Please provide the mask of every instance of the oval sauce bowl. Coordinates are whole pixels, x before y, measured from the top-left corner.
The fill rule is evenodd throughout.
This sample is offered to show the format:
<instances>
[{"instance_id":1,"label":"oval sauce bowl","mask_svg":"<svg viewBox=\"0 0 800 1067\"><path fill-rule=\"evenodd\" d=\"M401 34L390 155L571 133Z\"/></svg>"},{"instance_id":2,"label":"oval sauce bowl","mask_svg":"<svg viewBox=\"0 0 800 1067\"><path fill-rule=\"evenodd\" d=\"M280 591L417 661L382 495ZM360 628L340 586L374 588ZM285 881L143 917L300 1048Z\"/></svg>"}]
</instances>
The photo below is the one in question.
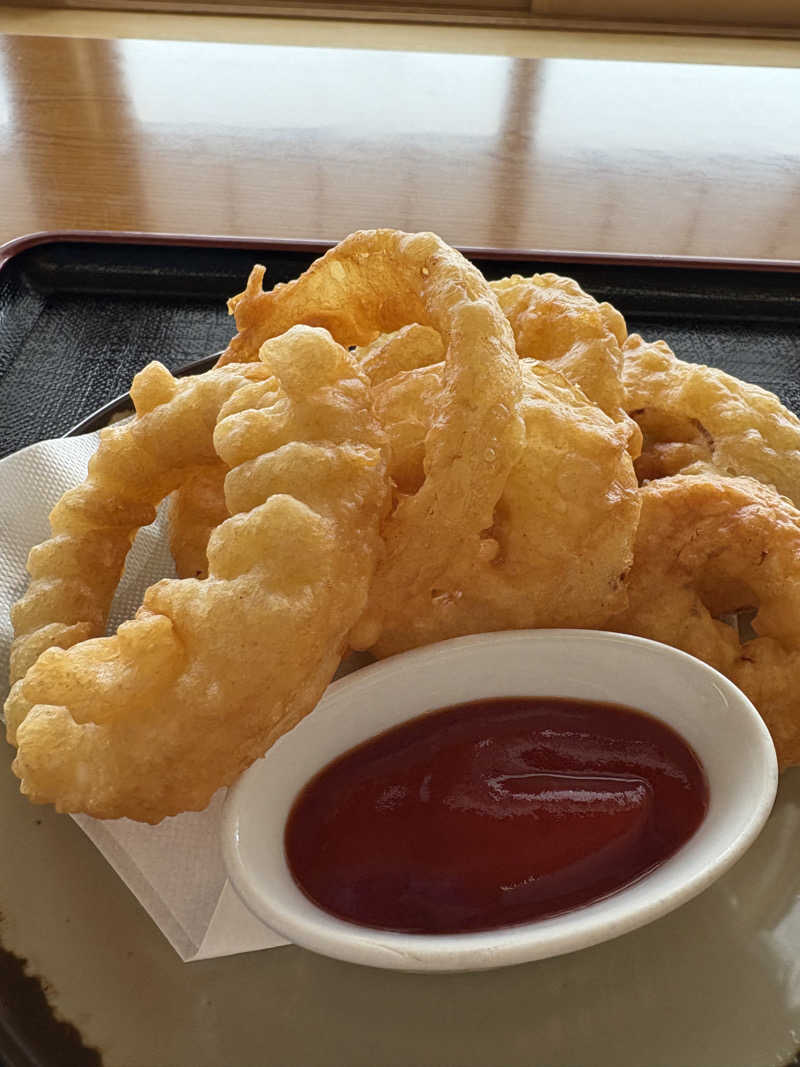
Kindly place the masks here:
<instances>
[{"instance_id":1,"label":"oval sauce bowl","mask_svg":"<svg viewBox=\"0 0 800 1067\"><path fill-rule=\"evenodd\" d=\"M483 634L450 640L374 663L332 684L316 708L242 775L226 798L222 822L222 847L233 888L256 917L294 943L335 958L373 966L414 971L478 970L555 956L611 939L659 918L701 892L728 869L754 841L769 815L777 790L778 766L770 735L752 704L729 680L695 658L664 645L631 636L596 631L542 630ZM634 882L598 900L549 917L478 932L435 934L405 933L359 925L321 909L296 884L288 865L284 842L285 826L298 796L310 780L335 759L381 733L428 712L481 699L508 697L551 697L617 704L638 710L668 725L690 746L704 768L708 790L708 809L697 830L673 855Z\"/></svg>"}]
</instances>

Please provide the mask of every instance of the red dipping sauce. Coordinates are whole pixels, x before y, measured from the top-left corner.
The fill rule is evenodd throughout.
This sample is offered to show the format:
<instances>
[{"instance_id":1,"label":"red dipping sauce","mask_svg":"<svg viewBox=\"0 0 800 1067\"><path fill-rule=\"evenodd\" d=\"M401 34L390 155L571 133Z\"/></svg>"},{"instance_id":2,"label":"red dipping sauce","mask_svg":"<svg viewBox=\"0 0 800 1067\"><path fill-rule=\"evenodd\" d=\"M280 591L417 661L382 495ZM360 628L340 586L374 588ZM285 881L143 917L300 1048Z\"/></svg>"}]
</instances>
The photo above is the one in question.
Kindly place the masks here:
<instances>
[{"instance_id":1,"label":"red dipping sauce","mask_svg":"<svg viewBox=\"0 0 800 1067\"><path fill-rule=\"evenodd\" d=\"M299 794L285 827L285 849L290 870L299 887L320 909L362 926L412 933L441 934L489 930L558 914L602 898L634 882L678 850L693 835L708 809L708 789L703 769L691 748L673 730L646 714L617 705L565 699L520 697L482 700L436 711L399 725L349 751L322 770Z\"/></svg>"}]
</instances>

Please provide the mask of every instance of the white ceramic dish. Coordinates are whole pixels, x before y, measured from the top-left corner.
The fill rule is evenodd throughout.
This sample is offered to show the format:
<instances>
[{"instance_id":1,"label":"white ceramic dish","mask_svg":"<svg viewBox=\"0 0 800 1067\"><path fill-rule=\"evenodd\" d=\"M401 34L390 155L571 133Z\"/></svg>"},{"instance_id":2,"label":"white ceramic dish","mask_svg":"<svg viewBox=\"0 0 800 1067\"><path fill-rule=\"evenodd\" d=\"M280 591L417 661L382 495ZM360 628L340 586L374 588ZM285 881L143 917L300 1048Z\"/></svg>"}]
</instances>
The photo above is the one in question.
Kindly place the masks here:
<instances>
[{"instance_id":1,"label":"white ceramic dish","mask_svg":"<svg viewBox=\"0 0 800 1067\"><path fill-rule=\"evenodd\" d=\"M254 915L295 943L332 957L373 966L414 971L480 970L558 955L605 941L655 920L701 892L733 864L756 838L771 810L779 778L773 744L760 717L745 696L725 678L695 658L660 644L624 635L591 631L545 630L476 635L445 642L373 664L331 685L318 707L244 774L227 796L222 824L223 850L231 882ZM433 936L403 934L362 927L338 919L316 907L297 887L285 862L283 830L294 799L309 779L332 759L379 732L432 709L484 697L521 695L557 696L614 702L638 708L671 725L689 742L705 767L709 786L709 811L697 832L674 856L641 880L607 898L559 916L487 932Z\"/></svg>"}]
</instances>

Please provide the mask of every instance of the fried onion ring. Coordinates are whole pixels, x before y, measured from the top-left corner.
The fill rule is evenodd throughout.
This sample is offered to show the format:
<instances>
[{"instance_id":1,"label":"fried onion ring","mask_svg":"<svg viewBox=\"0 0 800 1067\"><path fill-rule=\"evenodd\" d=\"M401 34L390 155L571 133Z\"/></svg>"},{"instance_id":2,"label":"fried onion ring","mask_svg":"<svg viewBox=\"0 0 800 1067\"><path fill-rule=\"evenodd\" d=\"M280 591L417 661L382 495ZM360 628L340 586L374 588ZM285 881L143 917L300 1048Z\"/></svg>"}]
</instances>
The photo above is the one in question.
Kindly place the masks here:
<instances>
[{"instance_id":1,"label":"fried onion ring","mask_svg":"<svg viewBox=\"0 0 800 1067\"><path fill-rule=\"evenodd\" d=\"M263 382L272 376L268 369L260 363L215 369L197 377L175 380L161 364L153 363L136 376L130 390L137 418L102 429L99 447L90 460L86 481L60 498L50 515L51 538L31 550L27 564L32 580L23 596L10 611L16 637L12 645L10 675L12 684L21 678L41 653L51 646L66 648L82 640L104 634L110 604L136 531L154 520L158 502L199 468L220 462L213 446L213 429L220 408L236 390L249 381Z\"/></svg>"},{"instance_id":2,"label":"fried onion ring","mask_svg":"<svg viewBox=\"0 0 800 1067\"><path fill-rule=\"evenodd\" d=\"M453 549L448 567L436 579L394 599L381 636L370 648L377 656L390 654L417 645L475 631L534 626L598 626L625 605L624 577L632 561L632 546L639 506L634 473L626 450L627 430L622 421L615 424L547 364L522 359L524 389L521 409L526 425L526 443L504 486L491 524L478 542L465 543ZM424 482L425 438L440 414L445 374L440 335L429 327L413 326L379 338L354 353L372 379L375 410L390 439L390 469L397 503L416 493ZM358 627L350 637L356 647L369 647L375 633Z\"/></svg>"},{"instance_id":3,"label":"fried onion ring","mask_svg":"<svg viewBox=\"0 0 800 1067\"><path fill-rule=\"evenodd\" d=\"M86 537L97 549L89 564L96 566L105 543L130 539L130 529L152 515L153 500L173 487L181 462L207 460L210 441L231 469L225 487L230 517L210 536L208 580L164 580L149 588L135 617L113 635L43 652L15 686L6 706L10 737L19 746L14 768L29 799L104 818L127 817L151 823L181 811L203 809L216 789L229 783L315 705L338 665L350 628L363 610L380 546L379 524L388 494L383 451L385 439L372 410L368 385L351 356L324 332L301 327L264 345L254 370L234 366L176 382L161 365L150 365L137 379L133 390L146 414L105 434L87 482L55 509L56 536L34 555L34 571L45 557L71 561L72 575L87 570ZM30 639L59 615L60 590L39 576L40 596L25 597L17 613ZM79 605L105 603L119 573L118 555L111 553L105 581ZM61 625L98 629L100 612L72 613ZM131 484L137 494L116 508ZM213 392L214 403L192 403ZM148 464L137 476L139 459Z\"/></svg>"},{"instance_id":4,"label":"fried onion ring","mask_svg":"<svg viewBox=\"0 0 800 1067\"><path fill-rule=\"evenodd\" d=\"M368 648L378 640L385 621L391 619L409 595L427 596L456 553L478 550L482 532L492 527L495 505L524 444L524 427L518 408L523 385L512 332L482 274L434 234L408 235L387 229L354 233L312 265L299 279L262 292L263 266L253 269L244 293L230 301L239 331L219 363L250 359L263 341L297 322L325 326L342 345L367 345L381 335L413 322L435 329L442 338L445 356L439 411L425 438L425 479L415 493L399 499L381 531L386 550L373 583L368 609L354 636L355 647Z\"/></svg>"},{"instance_id":5,"label":"fried onion ring","mask_svg":"<svg viewBox=\"0 0 800 1067\"><path fill-rule=\"evenodd\" d=\"M599 303L582 289L574 279L548 273L524 277L516 275L489 283L513 329L519 357L545 361L576 385L613 420L626 426L630 435L629 451L638 456L642 436L626 413L624 399L622 345L628 334L623 316L607 302Z\"/></svg>"},{"instance_id":6,"label":"fried onion ring","mask_svg":"<svg viewBox=\"0 0 800 1067\"><path fill-rule=\"evenodd\" d=\"M800 762L800 716L797 709L800 686L800 511L771 488L746 477L731 478L710 472L694 475L678 475L651 482L640 490L642 507L628 587L629 605L610 628L666 643L698 657L726 675L750 697L771 732L782 768ZM750 626L758 637L745 640L723 617L755 610Z\"/></svg>"},{"instance_id":7,"label":"fried onion ring","mask_svg":"<svg viewBox=\"0 0 800 1067\"><path fill-rule=\"evenodd\" d=\"M394 332L381 335L369 345L356 348L355 356L374 387L400 373L443 362L445 353L441 336L436 330L418 323L412 323Z\"/></svg>"},{"instance_id":8,"label":"fried onion ring","mask_svg":"<svg viewBox=\"0 0 800 1067\"><path fill-rule=\"evenodd\" d=\"M169 541L178 576L203 578L207 575L206 545L213 529L228 517L223 488L227 467L220 463L213 466L202 468L187 478L171 496L169 511ZM383 334L370 344L355 348L355 358L374 386L400 373L444 361L444 348L440 334L433 328L413 323L389 334ZM400 491L415 492L422 485L422 478L416 480L412 490L403 475L403 468L421 471L425 452L425 434L431 420L424 426L412 413L405 412L412 425L391 424L395 447L392 474ZM410 462L400 449L404 429L413 457ZM442 390L441 366L434 378L437 396Z\"/></svg>"},{"instance_id":9,"label":"fried onion ring","mask_svg":"<svg viewBox=\"0 0 800 1067\"><path fill-rule=\"evenodd\" d=\"M504 486L492 525L478 545L460 547L433 589L407 596L394 610L372 652L380 657L463 634L501 629L554 626L599 627L626 604L624 580L632 561L639 502L626 428L610 419L558 373L535 361L522 359L523 389L521 408L526 428L526 443ZM390 439L390 475L400 491L413 492L423 477L422 448L427 426L435 420L442 383L441 364L401 373L374 387L375 409Z\"/></svg>"},{"instance_id":10,"label":"fried onion ring","mask_svg":"<svg viewBox=\"0 0 800 1067\"><path fill-rule=\"evenodd\" d=\"M171 552L178 577L206 578L208 573L207 546L211 534L216 527L226 520L229 515L225 499L224 484L228 469L221 461L211 465L199 468L187 477L169 498L168 533Z\"/></svg>"},{"instance_id":11,"label":"fried onion ring","mask_svg":"<svg viewBox=\"0 0 800 1067\"><path fill-rule=\"evenodd\" d=\"M608 303L598 303L571 279L548 273L525 278L517 275L489 283L513 329L518 356L546 361L580 389L615 421L622 423L629 435L628 449L635 457L641 446L641 432L625 412L621 348L627 332L623 316ZM397 501L418 491L423 482L415 473L422 469L426 446L425 436L442 401L441 368L433 368L445 358L441 335L429 325L412 323L356 348L356 357L373 384L382 420L392 437L392 475L399 491ZM210 475L197 486L197 500L191 499L195 491L192 482L176 491L171 514L171 543L179 574L191 575L202 563L202 536L226 516L220 493L215 504L207 489L214 476ZM320 321L332 328L339 341L352 343L355 332L337 333L328 311L320 318L319 301L308 307L294 297L295 314L305 315L302 321ZM243 334L230 345L236 359L243 348L250 352L253 343ZM394 379L391 390L379 390L390 379ZM284 287L278 286L273 293L280 294ZM410 403L413 393L417 403Z\"/></svg>"},{"instance_id":12,"label":"fried onion ring","mask_svg":"<svg viewBox=\"0 0 800 1067\"><path fill-rule=\"evenodd\" d=\"M716 368L688 363L677 359L665 341L649 343L632 334L623 346L626 408L644 431L645 444L636 468L643 480L694 470L694 464L701 463L725 475L751 477L776 489L800 507L800 419L784 407L773 393L738 379Z\"/></svg>"}]
</instances>

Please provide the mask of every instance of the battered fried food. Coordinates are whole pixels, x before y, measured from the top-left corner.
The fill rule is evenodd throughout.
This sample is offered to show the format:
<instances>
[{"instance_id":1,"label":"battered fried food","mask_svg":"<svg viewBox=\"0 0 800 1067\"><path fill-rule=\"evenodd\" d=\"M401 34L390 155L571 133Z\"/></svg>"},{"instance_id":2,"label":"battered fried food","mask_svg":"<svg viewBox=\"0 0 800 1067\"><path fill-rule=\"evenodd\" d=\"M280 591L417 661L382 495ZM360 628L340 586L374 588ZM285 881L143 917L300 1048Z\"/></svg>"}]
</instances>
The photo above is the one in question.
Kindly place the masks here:
<instances>
[{"instance_id":1,"label":"battered fried food","mask_svg":"<svg viewBox=\"0 0 800 1067\"><path fill-rule=\"evenodd\" d=\"M205 577L207 573L206 546L211 533L227 516L223 487L227 468L220 462L188 476L172 495L169 507L169 532L170 546L178 577ZM354 349L355 358L374 386L407 371L443 362L444 346L440 334L431 327L412 323L392 333L379 335L372 343ZM402 418L393 411L380 408L381 402L388 392L376 390L375 396L382 422L391 429L394 446L392 475L401 491L414 492L422 485L422 478L417 479L411 490L409 480L403 476L403 468L410 466L401 444L407 440L415 475L417 469L422 470L425 448L425 433L431 421L429 415L434 403L433 397L421 416L417 416L413 405L406 405ZM438 405L441 398L443 368L439 366L430 383Z\"/></svg>"},{"instance_id":2,"label":"battered fried food","mask_svg":"<svg viewBox=\"0 0 800 1067\"><path fill-rule=\"evenodd\" d=\"M372 651L378 657L463 634L502 629L557 626L600 627L627 602L623 581L631 564L639 501L632 461L626 449L628 438L625 427L612 421L559 374L534 360L521 360L524 388L520 408L526 424L526 445L510 473L496 507L493 523L477 545L463 546L434 584L396 602ZM390 438L391 474L400 492L413 492L423 477L422 448L427 427L435 420L441 385L440 365L402 373L374 388L376 410Z\"/></svg>"},{"instance_id":3,"label":"battered fried food","mask_svg":"<svg viewBox=\"0 0 800 1067\"><path fill-rule=\"evenodd\" d=\"M783 406L775 395L757 386L745 383L715 368L687 363L677 359L665 341L647 343L639 335L631 335L623 346L626 408L644 431L644 447L636 469L643 481L694 469L693 464L707 465L723 475L748 476L773 487L800 506L800 420Z\"/></svg>"},{"instance_id":4,"label":"battered fried food","mask_svg":"<svg viewBox=\"0 0 800 1067\"><path fill-rule=\"evenodd\" d=\"M224 463L218 461L191 473L172 494L169 501L168 530L170 548L178 577L206 578L208 574L207 545L212 532L219 525L226 520L229 514L225 500L224 485L228 470Z\"/></svg>"},{"instance_id":5,"label":"battered fried food","mask_svg":"<svg viewBox=\"0 0 800 1067\"><path fill-rule=\"evenodd\" d=\"M636 457L641 447L641 432L624 410L621 346L627 335L624 319L609 303L598 303L573 280L550 273L524 278L518 275L489 283L513 329L518 356L544 361L560 372L627 431L629 452ZM399 491L397 500L418 490L423 480L416 477L425 453L425 436L442 402L442 374L435 366L445 358L442 336L429 325L414 321L388 334L383 334L356 349L357 358L376 389L376 405L393 443L392 475ZM225 517L220 493L215 503L207 488L214 482L211 474L197 486L198 500L193 500L194 484L188 483L176 492L171 512L171 541L179 575L192 575L203 563L202 536ZM319 293L321 284L303 283L313 291L311 297L286 294L293 284L275 287L273 304L262 314L266 323L273 321L275 303L288 300L297 321L320 322L330 327L339 341L349 344L364 336L364 322L379 321L363 314L356 332L351 324L342 327L342 307L349 306L343 293L339 302ZM260 300L261 274L242 299L231 301L243 330L228 349L237 359L252 352L255 313L245 316L243 306ZM276 329L290 320L281 310ZM327 270L331 276L340 256L340 252ZM322 271L321 261L308 272ZM391 388L381 388L392 379Z\"/></svg>"},{"instance_id":6,"label":"battered fried food","mask_svg":"<svg viewBox=\"0 0 800 1067\"><path fill-rule=\"evenodd\" d=\"M259 363L215 369L197 377L175 380L160 364L152 364L135 377L130 392L138 417L102 430L99 448L90 461L86 481L59 499L50 516L52 538L32 549L27 563L32 583L10 612L15 634L11 652L11 683L18 681L43 651L52 646L67 648L87 638L104 634L109 607L136 531L154 520L158 501L199 468L220 462L213 446L213 428L220 408L239 387L250 381L263 382L272 378L269 369Z\"/></svg>"},{"instance_id":7,"label":"battered fried food","mask_svg":"<svg viewBox=\"0 0 800 1067\"><path fill-rule=\"evenodd\" d=\"M621 347L627 336L627 329L622 315L607 302L600 303L583 291L575 280L546 272L526 278L518 275L491 282L491 286L512 326L519 356L547 362L578 387L612 419L623 424L629 432L631 455L638 455L642 436L626 414L622 378L623 360Z\"/></svg>"},{"instance_id":8,"label":"battered fried food","mask_svg":"<svg viewBox=\"0 0 800 1067\"><path fill-rule=\"evenodd\" d=\"M479 523L440 525L426 509L417 508L404 536L396 539L373 587L368 613L351 635L352 645L382 655L458 634L516 626L598 625L624 603L624 576L630 564L638 505L632 468L624 452L638 450L639 431L623 411L620 343L626 335L623 318L608 305L599 305L572 281L547 274L530 279L512 278L491 286L515 329L517 351L524 356L533 351L560 369L610 412L614 424L559 376L527 365L524 376L525 446L485 495ZM374 316L374 291L367 289L347 298L344 287L353 285L352 253L336 251L323 279L333 276L342 288L332 297L319 280L278 285L272 294L260 294L260 275L242 302L233 303L241 333L229 349L234 359L260 338L259 321L269 323L279 307L275 329L286 323L285 314L327 324L342 343L368 345L359 358L373 378L376 409L391 440L391 474L396 486L397 516L441 477L430 468L431 440L447 431L448 376L436 362L438 352L431 325L448 341L442 322L408 300L401 314L371 318L364 312L365 303ZM413 333L367 341L366 323L386 331L413 317L421 324ZM418 533L439 530L438 551ZM475 459L475 451L462 446L460 463ZM356 329L344 310L354 307L358 310ZM348 272L334 272L343 255ZM323 270L324 258L303 278ZM483 398L471 385L473 404ZM256 309L269 296L267 312ZM450 473L454 486L467 484Z\"/></svg>"},{"instance_id":9,"label":"battered fried food","mask_svg":"<svg viewBox=\"0 0 800 1067\"><path fill-rule=\"evenodd\" d=\"M638 432L621 408L620 339L626 335L622 318L608 305L599 305L570 280L547 275L492 284L505 301L524 345L545 346L549 365L522 359L524 390L520 411L525 421L525 444L495 498L493 514L483 510L482 528L468 535L457 527L436 567L428 565L430 548L416 533L384 565L371 593L369 610L351 635L351 644L382 656L459 634L526 626L598 626L625 605L624 577L631 564L638 505L635 475L626 449ZM441 335L429 325L412 324L358 348L355 355L372 380L376 411L390 439L390 469L398 511L425 485L425 458L430 434L443 421L448 379ZM615 423L551 367L562 365L609 400ZM237 303L237 321L245 327L233 351L248 350L247 330L254 330L254 314L242 316ZM313 322L315 313L296 294L291 301L294 311ZM259 274L256 290L246 298L254 303L261 298ZM278 299L295 283L268 294ZM181 528L180 511L174 510L172 523ZM338 337L351 342L357 335L352 330ZM611 374L614 381L603 384L602 373Z\"/></svg>"},{"instance_id":10,"label":"battered fried food","mask_svg":"<svg viewBox=\"0 0 800 1067\"><path fill-rule=\"evenodd\" d=\"M642 507L628 587L629 606L613 623L613 629L661 641L690 653L724 673L750 697L771 732L781 767L800 762L800 718L797 695L800 690L800 511L771 488L745 477L731 478L708 472L696 475L676 475L646 484L640 491ZM721 618L752 610L755 639L740 638L739 631Z\"/></svg>"},{"instance_id":11,"label":"battered fried food","mask_svg":"<svg viewBox=\"0 0 800 1067\"><path fill-rule=\"evenodd\" d=\"M135 419L104 431L85 484L65 495L51 514L53 536L30 555L31 586L13 610L12 690L5 711L23 793L63 810L157 822L169 814L199 809L314 706L349 647L381 656L457 635L498 629L560 626L625 630L681 647L723 671L750 695L772 732L782 765L800 761L800 512L774 488L800 502L800 422L767 393L716 371L679 362L665 345L628 337L621 315L555 274L515 277L491 284L435 235L379 230L353 234L294 281L262 292L263 268L254 268L244 293L230 301L239 331L214 371L177 381L159 364L150 365L134 381ZM102 638L110 604L133 537L171 492L170 538L181 580L154 584L134 619ZM756 637L742 637L722 617L750 610Z\"/></svg>"},{"instance_id":12,"label":"battered fried food","mask_svg":"<svg viewBox=\"0 0 800 1067\"><path fill-rule=\"evenodd\" d=\"M436 363L406 370L372 384L376 412L390 439L390 473L399 498L416 493L424 479L425 442L428 431L435 421L440 406L443 383L443 364Z\"/></svg>"},{"instance_id":13,"label":"battered fried food","mask_svg":"<svg viewBox=\"0 0 800 1067\"><path fill-rule=\"evenodd\" d=\"M231 301L239 331L220 362L250 358L261 342L297 322L326 326L342 345L364 345L411 322L432 328L440 334L445 354L439 411L425 438L425 479L415 493L400 498L381 531L386 550L373 582L368 609L353 635L354 648L370 648L409 597L426 596L455 558L480 551L481 534L493 526L495 506L524 444L524 424L518 410L523 381L511 329L483 276L458 253L432 234L405 235L388 229L353 234L313 264L299 279L263 293L263 267L253 270L245 292Z\"/></svg>"},{"instance_id":14,"label":"battered fried food","mask_svg":"<svg viewBox=\"0 0 800 1067\"><path fill-rule=\"evenodd\" d=\"M381 335L370 344L357 348L354 355L374 386L404 372L442 362L445 356L444 346L441 335L433 328L417 323L412 323L394 332Z\"/></svg>"},{"instance_id":15,"label":"battered fried food","mask_svg":"<svg viewBox=\"0 0 800 1067\"><path fill-rule=\"evenodd\" d=\"M149 588L138 614L113 635L43 652L16 686L6 707L10 735L19 748L13 767L30 799L104 818L124 816L153 823L168 815L201 808L315 705L337 668L350 628L363 609L380 547L379 523L388 498L383 434L371 408L368 384L350 355L323 331L299 328L263 346L259 365L218 369L202 379L175 381L162 366L152 365L139 376L134 390L146 415L106 435L88 483L56 510L57 536L33 558L71 560L77 590L84 589L86 531L91 532L96 564L107 541L121 541L113 522L124 528L124 539L153 512L151 498L173 486L177 463L164 461L152 428L170 426L171 456L196 462L214 426L213 405L194 404L199 394L216 389L218 417L212 445L231 469L225 486L230 517L210 536L208 580L165 580ZM47 627L70 599L39 577L40 591L20 611L33 641L32 622ZM81 598L63 624L97 629L100 620L84 621L83 604L104 600L119 571L118 556L112 554L101 594ZM226 389L235 377L248 379L237 389ZM148 471L136 473L138 462L148 460ZM123 497L119 516L112 505Z\"/></svg>"}]
</instances>

